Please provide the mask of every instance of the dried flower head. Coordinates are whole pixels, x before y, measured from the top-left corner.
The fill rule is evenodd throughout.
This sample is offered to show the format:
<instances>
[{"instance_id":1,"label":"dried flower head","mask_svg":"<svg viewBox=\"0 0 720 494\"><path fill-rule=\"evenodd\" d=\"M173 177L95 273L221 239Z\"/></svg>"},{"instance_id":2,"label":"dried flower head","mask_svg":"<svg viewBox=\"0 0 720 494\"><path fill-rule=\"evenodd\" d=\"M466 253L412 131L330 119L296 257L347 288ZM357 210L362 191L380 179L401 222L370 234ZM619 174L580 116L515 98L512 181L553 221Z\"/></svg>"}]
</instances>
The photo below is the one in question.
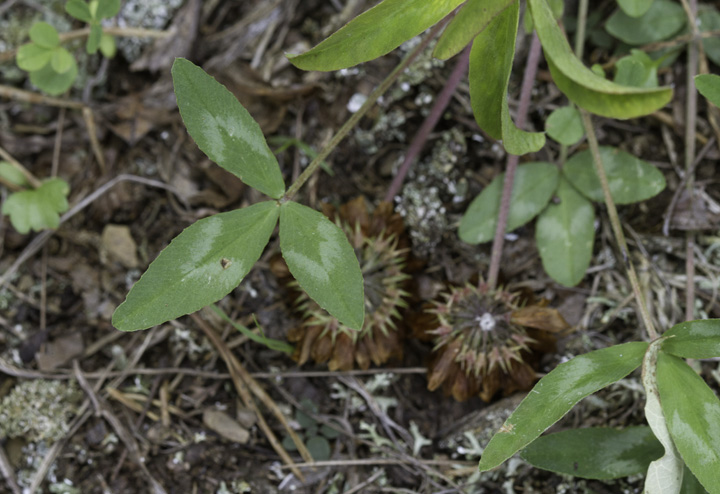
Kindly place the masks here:
<instances>
[{"instance_id":1,"label":"dried flower head","mask_svg":"<svg viewBox=\"0 0 720 494\"><path fill-rule=\"evenodd\" d=\"M433 336L435 357L430 367L428 377L428 389L434 390L442 385L446 393L461 401L478 394L485 401L489 401L499 389L506 395L518 390L530 389L535 380L535 372L532 365L538 352L549 351L554 347L554 338L550 333L570 328L558 311L539 305L534 305L521 308L518 303L518 295L499 289L491 289L482 282L477 286L469 285L459 288L452 288L442 296L442 301L435 302L429 311L436 316L434 327L425 331Z\"/></svg>"},{"instance_id":2,"label":"dried flower head","mask_svg":"<svg viewBox=\"0 0 720 494\"><path fill-rule=\"evenodd\" d=\"M406 305L404 301L408 294L402 289L408 277L403 271L406 261L407 249L401 246L402 219L393 213L390 203L381 203L370 216L364 199L360 197L342 206L338 212L326 205L323 212L342 228L354 249L359 261L364 280L365 304L365 323L359 331L348 328L321 308L303 292L297 297L298 307L304 317L303 325L290 331L287 338L297 344L293 358L302 365L311 358L319 363L328 362L329 370L350 370L356 365L367 370L371 362L380 366L392 357L401 358L402 352L398 325L400 318L399 310Z\"/></svg>"}]
</instances>

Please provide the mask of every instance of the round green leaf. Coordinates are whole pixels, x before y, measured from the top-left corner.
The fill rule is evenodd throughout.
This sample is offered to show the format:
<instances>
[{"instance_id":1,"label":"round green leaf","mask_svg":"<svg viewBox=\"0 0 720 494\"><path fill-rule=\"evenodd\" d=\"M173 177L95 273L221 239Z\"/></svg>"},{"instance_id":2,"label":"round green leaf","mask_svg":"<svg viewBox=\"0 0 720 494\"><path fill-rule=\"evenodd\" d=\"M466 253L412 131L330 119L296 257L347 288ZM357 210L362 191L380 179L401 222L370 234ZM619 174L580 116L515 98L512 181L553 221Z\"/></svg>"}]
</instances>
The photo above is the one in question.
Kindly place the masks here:
<instances>
[{"instance_id":1,"label":"round green leaf","mask_svg":"<svg viewBox=\"0 0 720 494\"><path fill-rule=\"evenodd\" d=\"M0 176L6 181L21 187L25 187L30 185L26 177L19 169L15 167L10 163L6 161L0 161Z\"/></svg>"},{"instance_id":2,"label":"round green leaf","mask_svg":"<svg viewBox=\"0 0 720 494\"><path fill-rule=\"evenodd\" d=\"M540 437L528 445L520 454L523 459L538 468L581 478L598 479L615 479L643 473L646 471L650 462L662 456L664 449L647 425L619 430L601 427L568 430Z\"/></svg>"},{"instance_id":3,"label":"round green leaf","mask_svg":"<svg viewBox=\"0 0 720 494\"><path fill-rule=\"evenodd\" d=\"M59 36L57 30L49 24L45 22L36 22L30 27L29 34L30 38L36 45L48 48L53 48L59 45Z\"/></svg>"},{"instance_id":4,"label":"round green leaf","mask_svg":"<svg viewBox=\"0 0 720 494\"><path fill-rule=\"evenodd\" d=\"M324 461L329 459L331 454L331 448L329 443L327 439L321 436L316 436L310 438L307 442L306 446L312 457L316 461Z\"/></svg>"},{"instance_id":5,"label":"round green leaf","mask_svg":"<svg viewBox=\"0 0 720 494\"><path fill-rule=\"evenodd\" d=\"M24 234L32 230L38 231L59 226L59 215L68 209L67 196L69 192L69 185L63 179L53 178L44 182L36 189L27 190L11 193L3 205L2 214L9 215L11 223L18 232Z\"/></svg>"},{"instance_id":6,"label":"round green leaf","mask_svg":"<svg viewBox=\"0 0 720 494\"><path fill-rule=\"evenodd\" d=\"M268 147L260 127L230 91L198 67L186 59L176 58L172 68L172 74L179 110L189 133L203 152L220 166L237 176L247 184L278 200L286 192L278 161Z\"/></svg>"},{"instance_id":7,"label":"round green leaf","mask_svg":"<svg viewBox=\"0 0 720 494\"><path fill-rule=\"evenodd\" d=\"M99 48L102 54L107 58L112 58L115 56L117 49L115 40L113 36L106 34L102 34L100 41Z\"/></svg>"},{"instance_id":8,"label":"round green leaf","mask_svg":"<svg viewBox=\"0 0 720 494\"><path fill-rule=\"evenodd\" d=\"M644 51L632 49L630 55L621 58L616 64L616 74L614 80L616 83L628 86L653 88L658 86L657 70L663 59L656 61L652 60Z\"/></svg>"},{"instance_id":9,"label":"round green leaf","mask_svg":"<svg viewBox=\"0 0 720 494\"><path fill-rule=\"evenodd\" d=\"M90 12L88 4L82 0L69 0L65 5L65 9L67 13L79 20L88 23L92 20L92 16Z\"/></svg>"},{"instance_id":10,"label":"round green leaf","mask_svg":"<svg viewBox=\"0 0 720 494\"><path fill-rule=\"evenodd\" d=\"M639 17L645 14L652 5L654 0L618 0L618 4L624 13L631 17Z\"/></svg>"},{"instance_id":11,"label":"round green leaf","mask_svg":"<svg viewBox=\"0 0 720 494\"><path fill-rule=\"evenodd\" d=\"M654 0L648 10L641 17L631 17L621 10L617 10L608 20L606 24L606 30L613 36L630 45L637 46L667 40L680 31L686 25L686 16L680 3L670 0Z\"/></svg>"},{"instance_id":12,"label":"round green leaf","mask_svg":"<svg viewBox=\"0 0 720 494\"><path fill-rule=\"evenodd\" d=\"M720 76L712 74L704 74L695 76L695 84L698 91L713 104L718 107L720 107Z\"/></svg>"},{"instance_id":13,"label":"round green leaf","mask_svg":"<svg viewBox=\"0 0 720 494\"><path fill-rule=\"evenodd\" d=\"M662 173L654 166L624 151L608 146L600 146L600 154L607 177L612 198L616 204L630 204L643 201L656 195L665 188L666 182ZM604 198L600 182L597 175L590 150L585 150L574 155L568 160L563 169L566 178L587 197L596 202L603 202Z\"/></svg>"},{"instance_id":14,"label":"round green leaf","mask_svg":"<svg viewBox=\"0 0 720 494\"><path fill-rule=\"evenodd\" d=\"M584 129L579 111L573 106L566 106L557 109L552 112L546 121L546 131L549 136L558 142L567 146L573 145L580 141L584 135Z\"/></svg>"},{"instance_id":15,"label":"round green leaf","mask_svg":"<svg viewBox=\"0 0 720 494\"><path fill-rule=\"evenodd\" d=\"M573 188L565 179L561 177L557 192L558 203L550 204L547 208L538 218L536 225L536 242L545 271L555 280L564 286L575 286L583 279L591 261L594 241L594 211L591 203Z\"/></svg>"},{"instance_id":16,"label":"round green leaf","mask_svg":"<svg viewBox=\"0 0 720 494\"><path fill-rule=\"evenodd\" d=\"M574 54L566 38L554 19L551 11L545 0L529 0L534 22L553 78L557 86L568 98L579 106L593 113L611 118L626 119L646 115L664 106L672 97L672 89L667 87L657 88L640 88L618 85L601 77L586 67ZM661 0L656 0L655 5Z\"/></svg>"},{"instance_id":17,"label":"round green leaf","mask_svg":"<svg viewBox=\"0 0 720 494\"><path fill-rule=\"evenodd\" d=\"M61 47L58 47L53 50L53 54L51 60L51 66L56 73L62 74L72 69L75 62L71 54L65 49Z\"/></svg>"},{"instance_id":18,"label":"round green leaf","mask_svg":"<svg viewBox=\"0 0 720 494\"><path fill-rule=\"evenodd\" d=\"M436 58L446 60L460 52L464 48L481 32L485 29L495 16L516 0L468 0L462 7L444 30L435 47L433 54Z\"/></svg>"},{"instance_id":19,"label":"round green leaf","mask_svg":"<svg viewBox=\"0 0 720 494\"><path fill-rule=\"evenodd\" d=\"M523 164L517 168L512 192L506 232L510 232L528 222L542 211L547 205L557 186L559 173L557 167L549 163L541 162ZM471 203L461 220L458 234L463 241L472 244L487 242L494 238L499 210L505 173L497 176Z\"/></svg>"},{"instance_id":20,"label":"round green leaf","mask_svg":"<svg viewBox=\"0 0 720 494\"><path fill-rule=\"evenodd\" d=\"M350 67L377 58L390 52L404 42L420 34L443 18L464 1L462 0L386 0L353 19L335 33L307 52L299 55L288 55L290 62L301 70L331 71Z\"/></svg>"},{"instance_id":21,"label":"round green leaf","mask_svg":"<svg viewBox=\"0 0 720 494\"><path fill-rule=\"evenodd\" d=\"M702 379L680 358L666 354L661 351L658 356L657 365L657 384L663 413L672 439L684 462L704 487L711 493L720 493L720 400Z\"/></svg>"},{"instance_id":22,"label":"round green leaf","mask_svg":"<svg viewBox=\"0 0 720 494\"><path fill-rule=\"evenodd\" d=\"M78 70L76 62L72 59L71 67L63 73L57 73L49 63L37 71L30 72L30 81L41 90L51 95L56 96L64 93L71 87L77 76Z\"/></svg>"},{"instance_id":23,"label":"round green leaf","mask_svg":"<svg viewBox=\"0 0 720 494\"><path fill-rule=\"evenodd\" d=\"M479 466L480 471L486 471L496 467L536 439L548 428L560 419L579 401L589 395L625 377L641 364L644 353L648 346L646 342L631 342L598 350L579 356L559 365L540 380L528 394L498 432L494 435L483 452Z\"/></svg>"},{"instance_id":24,"label":"round green leaf","mask_svg":"<svg viewBox=\"0 0 720 494\"><path fill-rule=\"evenodd\" d=\"M121 7L121 0L99 0L94 17L96 20L107 19L113 17L118 13Z\"/></svg>"},{"instance_id":25,"label":"round green leaf","mask_svg":"<svg viewBox=\"0 0 720 494\"><path fill-rule=\"evenodd\" d=\"M341 229L320 213L300 204L290 201L281 206L279 231L281 252L293 276L310 297L342 323L353 329L361 329L364 318L364 289L362 275L357 257L346 236Z\"/></svg>"},{"instance_id":26,"label":"round green leaf","mask_svg":"<svg viewBox=\"0 0 720 494\"><path fill-rule=\"evenodd\" d=\"M112 323L118 330L129 331L145 329L196 311L222 298L236 288L259 258L275 227L280 209L275 201L268 201L233 211L219 214L197 221L182 232L161 252L130 291L125 301L118 307L113 315Z\"/></svg>"},{"instance_id":27,"label":"round green leaf","mask_svg":"<svg viewBox=\"0 0 720 494\"><path fill-rule=\"evenodd\" d=\"M698 5L698 14L699 30L702 32L720 31L720 14L717 9L713 6L705 4ZM716 65L720 65L720 36L703 38L702 42L705 53Z\"/></svg>"},{"instance_id":28,"label":"round green leaf","mask_svg":"<svg viewBox=\"0 0 720 494\"><path fill-rule=\"evenodd\" d=\"M662 350L669 354L684 358L703 359L720 357L720 319L709 319L707 320L699 320L684 322L676 325L662 335L667 338L663 342Z\"/></svg>"},{"instance_id":29,"label":"round green leaf","mask_svg":"<svg viewBox=\"0 0 720 494\"><path fill-rule=\"evenodd\" d=\"M53 55L53 51L52 49L40 46L33 43L28 43L19 47L16 57L16 62L19 68L26 71L31 72L39 70L46 66L50 61Z\"/></svg>"}]
</instances>

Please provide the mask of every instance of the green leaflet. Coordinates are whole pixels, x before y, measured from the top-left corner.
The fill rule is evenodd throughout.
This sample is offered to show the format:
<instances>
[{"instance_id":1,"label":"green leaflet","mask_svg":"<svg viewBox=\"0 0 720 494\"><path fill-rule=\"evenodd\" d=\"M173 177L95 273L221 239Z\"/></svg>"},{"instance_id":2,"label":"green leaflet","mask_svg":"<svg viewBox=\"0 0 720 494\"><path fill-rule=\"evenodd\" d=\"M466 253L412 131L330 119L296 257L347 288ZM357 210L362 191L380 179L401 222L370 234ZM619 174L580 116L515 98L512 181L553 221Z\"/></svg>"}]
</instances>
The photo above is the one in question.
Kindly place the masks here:
<instances>
[{"instance_id":1,"label":"green leaflet","mask_svg":"<svg viewBox=\"0 0 720 494\"><path fill-rule=\"evenodd\" d=\"M59 45L59 36L55 28L45 22L36 22L31 27L28 34L33 43L39 46L47 48L53 48Z\"/></svg>"},{"instance_id":2,"label":"green leaflet","mask_svg":"<svg viewBox=\"0 0 720 494\"><path fill-rule=\"evenodd\" d=\"M466 46L502 11L518 0L468 0L462 7L445 29L435 47L433 54L436 58L446 60L458 53Z\"/></svg>"},{"instance_id":3,"label":"green leaflet","mask_svg":"<svg viewBox=\"0 0 720 494\"><path fill-rule=\"evenodd\" d=\"M658 68L666 57L662 57L655 61L644 52L640 50L632 49L630 55L624 57L619 60L616 65L616 73L614 78L614 82L627 86L651 88L658 87L658 81L657 72Z\"/></svg>"},{"instance_id":4,"label":"green leaflet","mask_svg":"<svg viewBox=\"0 0 720 494\"><path fill-rule=\"evenodd\" d=\"M567 146L573 145L580 141L584 135L584 129L579 111L573 106L565 106L557 109L552 112L546 120L546 132L550 137L558 142Z\"/></svg>"},{"instance_id":5,"label":"green leaflet","mask_svg":"<svg viewBox=\"0 0 720 494\"><path fill-rule=\"evenodd\" d=\"M648 9L652 6L654 0L617 0L618 5L627 16L634 17L639 17L646 13Z\"/></svg>"},{"instance_id":6,"label":"green leaflet","mask_svg":"<svg viewBox=\"0 0 720 494\"><path fill-rule=\"evenodd\" d=\"M480 471L486 471L496 467L537 438L549 427L560 419L581 399L623 378L639 366L648 344L643 342L633 342L618 345L578 356L567 362L560 364L537 383L490 441L483 453L479 465Z\"/></svg>"},{"instance_id":7,"label":"green leaflet","mask_svg":"<svg viewBox=\"0 0 720 494\"><path fill-rule=\"evenodd\" d=\"M172 74L177 100L181 115L189 133L203 152L212 160L241 179L248 185L257 189L273 198L279 199L286 192L278 162L268 147L260 127L230 91L198 67L185 59L179 58L173 63Z\"/></svg>"},{"instance_id":8,"label":"green leaflet","mask_svg":"<svg viewBox=\"0 0 720 494\"><path fill-rule=\"evenodd\" d=\"M129 331L145 329L193 312L220 299L237 287L259 258L275 227L280 209L275 201L267 201L241 209L212 216L195 222L178 235L159 255L129 292L125 301L117 309L113 315L112 323L118 330Z\"/></svg>"},{"instance_id":9,"label":"green leaflet","mask_svg":"<svg viewBox=\"0 0 720 494\"><path fill-rule=\"evenodd\" d=\"M525 164L518 167L515 175L506 230L508 232L525 224L541 212L547 205L557 186L559 174L557 167L549 163L539 162ZM458 234L463 241L472 244L487 242L494 238L505 175L503 172L495 178L471 203L461 220Z\"/></svg>"},{"instance_id":10,"label":"green leaflet","mask_svg":"<svg viewBox=\"0 0 720 494\"><path fill-rule=\"evenodd\" d=\"M299 55L288 55L289 61L301 70L331 71L349 67L377 58L390 52L404 42L418 35L442 19L463 2L463 0L386 0L353 19L335 33L307 52Z\"/></svg>"},{"instance_id":11,"label":"green leaflet","mask_svg":"<svg viewBox=\"0 0 720 494\"><path fill-rule=\"evenodd\" d=\"M557 191L558 203L550 204L547 208L538 218L536 225L536 242L545 271L556 281L566 286L573 286L579 283L584 276L591 261L594 238L594 211L591 203L571 186L572 185L562 176Z\"/></svg>"},{"instance_id":12,"label":"green leaflet","mask_svg":"<svg viewBox=\"0 0 720 494\"><path fill-rule=\"evenodd\" d=\"M586 67L573 53L565 37L553 17L546 0L529 0L534 22L554 80L559 89L568 96L568 98L579 106L593 113L611 118L626 119L648 114L660 108L670 101L672 94L672 88L641 88L621 86L599 76Z\"/></svg>"},{"instance_id":13,"label":"green leaflet","mask_svg":"<svg viewBox=\"0 0 720 494\"><path fill-rule=\"evenodd\" d=\"M698 5L698 16L699 28L701 32L714 31L720 30L720 14L716 8L710 5L704 4ZM711 37L703 38L702 42L703 48L708 58L713 61L716 65L720 65L720 37Z\"/></svg>"},{"instance_id":14,"label":"green leaflet","mask_svg":"<svg viewBox=\"0 0 720 494\"><path fill-rule=\"evenodd\" d=\"M52 64L48 64L38 70L30 71L30 81L43 91L51 95L56 96L63 94L71 87L77 76L78 72L78 66L73 58L69 69L62 73L58 73L53 69ZM65 50L61 47L58 47L57 50Z\"/></svg>"},{"instance_id":15,"label":"green leaflet","mask_svg":"<svg viewBox=\"0 0 720 494\"><path fill-rule=\"evenodd\" d=\"M665 352L683 358L692 358L696 359L713 358L720 356L720 319L710 319L685 322L676 325L662 335L665 337L662 349Z\"/></svg>"},{"instance_id":16,"label":"green leaflet","mask_svg":"<svg viewBox=\"0 0 720 494\"><path fill-rule=\"evenodd\" d=\"M13 226L18 232L24 234L32 230L39 231L48 228L57 228L59 224L59 214L68 210L67 196L69 192L69 184L60 178L54 178L45 181L36 189L25 190L12 193L3 204L2 213L8 215Z\"/></svg>"},{"instance_id":17,"label":"green leaflet","mask_svg":"<svg viewBox=\"0 0 720 494\"><path fill-rule=\"evenodd\" d=\"M526 132L516 128L510 118L507 102L507 88L514 57L519 15L519 4L515 2L496 15L482 32L473 41L470 57L469 75L471 103L476 121L481 128L495 139L502 139L504 147L509 153L520 155L539 150L544 144L544 134Z\"/></svg>"},{"instance_id":18,"label":"green leaflet","mask_svg":"<svg viewBox=\"0 0 720 494\"><path fill-rule=\"evenodd\" d=\"M658 381L657 368L658 358L663 356L660 350L662 343L662 337L651 343L643 359L642 382L646 393L645 416L653 432L665 450L663 456L651 463L646 476L644 493L649 494L677 493L682 485L683 471L683 462L673 441L666 421L667 416L661 407L661 398L658 392Z\"/></svg>"},{"instance_id":19,"label":"green leaflet","mask_svg":"<svg viewBox=\"0 0 720 494\"><path fill-rule=\"evenodd\" d=\"M520 454L523 459L538 468L577 477L593 479L614 479L643 473L647 470L649 463L663 454L663 448L648 426L636 426L619 430L605 427L599 427L568 430L540 437L528 445Z\"/></svg>"},{"instance_id":20,"label":"green leaflet","mask_svg":"<svg viewBox=\"0 0 720 494\"><path fill-rule=\"evenodd\" d=\"M665 188L666 182L663 174L653 165L637 158L626 152L609 146L601 146L600 151L603 167L606 173L612 198L616 204L630 204L643 201L655 196ZM604 197L601 186L593 161L592 154L588 149L572 156L563 168L563 172L567 179L587 197L596 202L604 202Z\"/></svg>"},{"instance_id":21,"label":"green leaflet","mask_svg":"<svg viewBox=\"0 0 720 494\"><path fill-rule=\"evenodd\" d=\"M298 203L288 201L281 206L279 231L281 252L293 276L312 299L342 323L353 329L361 329L364 318L364 292L363 279L358 260L343 231L322 214Z\"/></svg>"},{"instance_id":22,"label":"green leaflet","mask_svg":"<svg viewBox=\"0 0 720 494\"><path fill-rule=\"evenodd\" d=\"M660 352L657 362L657 384L663 414L674 443L688 467L709 493L720 493L720 400L708 386L682 359Z\"/></svg>"},{"instance_id":23,"label":"green leaflet","mask_svg":"<svg viewBox=\"0 0 720 494\"><path fill-rule=\"evenodd\" d=\"M712 74L704 74L695 76L695 84L698 91L713 104L718 107L720 107L720 76Z\"/></svg>"},{"instance_id":24,"label":"green leaflet","mask_svg":"<svg viewBox=\"0 0 720 494\"><path fill-rule=\"evenodd\" d=\"M637 46L662 41L668 39L679 32L686 25L686 16L680 3L672 0L654 0L648 10L641 17L632 17L620 10L611 15L606 24L606 30L613 36L630 45Z\"/></svg>"}]
</instances>

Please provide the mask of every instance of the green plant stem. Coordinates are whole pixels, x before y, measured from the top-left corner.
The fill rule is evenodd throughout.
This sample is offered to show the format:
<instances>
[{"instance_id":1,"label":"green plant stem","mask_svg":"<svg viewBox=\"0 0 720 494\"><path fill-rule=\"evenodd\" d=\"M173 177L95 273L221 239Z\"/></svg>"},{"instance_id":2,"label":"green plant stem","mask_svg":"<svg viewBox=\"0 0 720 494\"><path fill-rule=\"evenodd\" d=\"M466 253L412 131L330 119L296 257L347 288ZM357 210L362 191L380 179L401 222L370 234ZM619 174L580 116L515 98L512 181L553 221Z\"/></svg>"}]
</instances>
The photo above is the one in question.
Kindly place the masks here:
<instances>
[{"instance_id":1,"label":"green plant stem","mask_svg":"<svg viewBox=\"0 0 720 494\"><path fill-rule=\"evenodd\" d=\"M697 93L694 82L694 78L698 70L699 29L696 22L697 0L681 0L688 17L688 24L691 28L693 37L688 44L688 52L686 74L686 109L685 148L684 159L685 157L686 191L691 207L694 207L694 162L696 150L695 146L697 107ZM694 276L694 256L695 234L694 230L687 230L686 235L686 289L685 312L686 320L694 320L695 291Z\"/></svg>"},{"instance_id":2,"label":"green plant stem","mask_svg":"<svg viewBox=\"0 0 720 494\"><path fill-rule=\"evenodd\" d=\"M580 0L578 7L578 18L574 51L578 59L582 60L584 49L585 34L588 9L588 0Z\"/></svg>"},{"instance_id":3,"label":"green plant stem","mask_svg":"<svg viewBox=\"0 0 720 494\"><path fill-rule=\"evenodd\" d=\"M620 249L641 317L651 340L655 340L658 335L651 318L632 262L629 257L629 252L616 207L611 195L609 186L599 149L599 145L595 134L590 115L585 110L580 109L581 114L596 171L600 181L613 232L617 243Z\"/></svg>"},{"instance_id":4,"label":"green plant stem","mask_svg":"<svg viewBox=\"0 0 720 494\"><path fill-rule=\"evenodd\" d=\"M430 42L441 30L454 14L453 12L437 23L418 45L411 50L400 63L380 84L368 97L358 111L353 114L342 126L333 137L329 143L324 147L290 187L281 200L282 203L291 200L302 186L316 171L324 160L347 135L376 102L380 96L384 94L402 73L427 46Z\"/></svg>"}]
</instances>

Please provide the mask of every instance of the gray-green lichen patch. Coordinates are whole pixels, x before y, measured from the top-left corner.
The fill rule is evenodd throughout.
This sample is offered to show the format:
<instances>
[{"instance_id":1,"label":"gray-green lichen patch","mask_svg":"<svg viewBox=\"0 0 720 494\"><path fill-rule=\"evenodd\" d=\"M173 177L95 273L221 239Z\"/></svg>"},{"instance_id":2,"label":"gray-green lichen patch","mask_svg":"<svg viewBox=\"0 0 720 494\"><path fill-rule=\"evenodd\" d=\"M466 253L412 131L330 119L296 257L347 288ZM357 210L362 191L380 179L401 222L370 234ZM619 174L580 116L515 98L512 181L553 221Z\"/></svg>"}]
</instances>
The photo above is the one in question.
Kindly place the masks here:
<instances>
[{"instance_id":1,"label":"gray-green lichen patch","mask_svg":"<svg viewBox=\"0 0 720 494\"><path fill-rule=\"evenodd\" d=\"M123 27L141 28L160 30L164 29L177 9L182 5L183 0L129 0L124 3L118 17L118 26ZM116 39L118 48L129 62L137 60L145 47L154 41L150 38L122 37Z\"/></svg>"},{"instance_id":2,"label":"gray-green lichen patch","mask_svg":"<svg viewBox=\"0 0 720 494\"><path fill-rule=\"evenodd\" d=\"M37 379L22 381L12 389L8 395L4 397L0 403L0 438L7 437L23 437L29 441L56 441L62 438L69 432L71 418L76 413L81 394L73 382L54 381Z\"/></svg>"}]
</instances>

